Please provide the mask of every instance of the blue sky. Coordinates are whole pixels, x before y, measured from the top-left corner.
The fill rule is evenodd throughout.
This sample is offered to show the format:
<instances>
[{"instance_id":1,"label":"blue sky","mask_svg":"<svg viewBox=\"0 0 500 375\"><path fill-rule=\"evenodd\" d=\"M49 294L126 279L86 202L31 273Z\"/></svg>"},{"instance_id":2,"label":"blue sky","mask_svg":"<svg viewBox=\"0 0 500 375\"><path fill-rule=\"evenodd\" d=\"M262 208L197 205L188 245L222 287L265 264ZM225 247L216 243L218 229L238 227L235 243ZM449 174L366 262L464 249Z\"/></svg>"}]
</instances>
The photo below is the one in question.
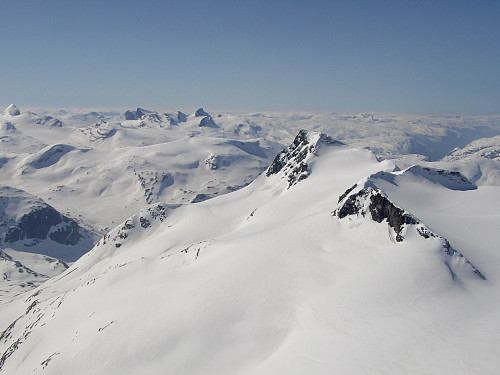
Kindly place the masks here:
<instances>
[{"instance_id":1,"label":"blue sky","mask_svg":"<svg viewBox=\"0 0 500 375\"><path fill-rule=\"evenodd\" d=\"M0 16L1 47L0 104L14 103L19 106L76 107L155 107L175 109L201 107L222 109L275 110L318 110L344 112L370 111L412 113L500 114L500 1L421 0L409 1L272 1L188 1L43 1L3 0Z\"/></svg>"}]
</instances>

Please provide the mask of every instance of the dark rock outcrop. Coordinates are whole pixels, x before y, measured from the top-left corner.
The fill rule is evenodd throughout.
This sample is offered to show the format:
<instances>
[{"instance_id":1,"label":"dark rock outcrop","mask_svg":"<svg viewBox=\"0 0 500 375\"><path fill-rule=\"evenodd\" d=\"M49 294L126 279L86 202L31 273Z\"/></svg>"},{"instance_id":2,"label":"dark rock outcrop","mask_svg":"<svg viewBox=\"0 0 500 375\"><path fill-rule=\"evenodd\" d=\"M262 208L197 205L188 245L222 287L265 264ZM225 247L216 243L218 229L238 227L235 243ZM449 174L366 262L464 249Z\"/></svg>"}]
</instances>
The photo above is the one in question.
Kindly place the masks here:
<instances>
[{"instance_id":1,"label":"dark rock outcrop","mask_svg":"<svg viewBox=\"0 0 500 375\"><path fill-rule=\"evenodd\" d=\"M49 238L56 243L67 245L76 245L82 237L80 233L78 224L73 220L61 214L49 205L42 207L37 207L30 212L22 216L16 225L9 228L4 236L4 243L12 243L26 239L35 240L44 240Z\"/></svg>"},{"instance_id":2,"label":"dark rock outcrop","mask_svg":"<svg viewBox=\"0 0 500 375\"><path fill-rule=\"evenodd\" d=\"M288 187L292 186L298 182L307 178L311 171L306 159L310 156L318 156L318 149L321 145L325 145L329 146L333 145L338 146L345 145L341 142L336 140L322 133L313 132L309 132L305 130L300 130L291 145L277 154L273 162L266 171L266 176L269 177L283 171L286 175L288 179Z\"/></svg>"},{"instance_id":3,"label":"dark rock outcrop","mask_svg":"<svg viewBox=\"0 0 500 375\"><path fill-rule=\"evenodd\" d=\"M332 214L340 219L350 216L367 218L365 217L370 217L374 221L378 223L386 222L388 226L394 230L396 242L401 242L405 240L404 233L410 230L415 230L422 238L427 239L433 238L441 240L442 251L460 263L465 264L472 273L482 279L486 279L477 268L459 252L453 248L447 240L429 229L414 216L402 208L392 203L386 195L381 190L370 187L363 188L357 192L352 191L358 186L356 184L345 192L339 199L339 204ZM447 263L453 278L456 276L451 265Z\"/></svg>"},{"instance_id":4,"label":"dark rock outcrop","mask_svg":"<svg viewBox=\"0 0 500 375\"><path fill-rule=\"evenodd\" d=\"M203 108L198 108L200 109L197 109L195 113L195 117L211 117L208 113L203 110Z\"/></svg>"},{"instance_id":5,"label":"dark rock outcrop","mask_svg":"<svg viewBox=\"0 0 500 375\"><path fill-rule=\"evenodd\" d=\"M203 117L200 122L199 127L206 127L212 128L216 128L220 127L216 124L211 116L205 116L207 117Z\"/></svg>"},{"instance_id":6,"label":"dark rock outcrop","mask_svg":"<svg viewBox=\"0 0 500 375\"><path fill-rule=\"evenodd\" d=\"M177 122L179 123L188 121L187 120L187 115L183 113L180 111L178 111L177 114Z\"/></svg>"},{"instance_id":7,"label":"dark rock outcrop","mask_svg":"<svg viewBox=\"0 0 500 375\"><path fill-rule=\"evenodd\" d=\"M94 244L94 235L88 230L82 227L73 219L61 213L41 199L22 190L9 187L0 187L0 244L14 250L45 255L72 262L91 249Z\"/></svg>"}]
</instances>

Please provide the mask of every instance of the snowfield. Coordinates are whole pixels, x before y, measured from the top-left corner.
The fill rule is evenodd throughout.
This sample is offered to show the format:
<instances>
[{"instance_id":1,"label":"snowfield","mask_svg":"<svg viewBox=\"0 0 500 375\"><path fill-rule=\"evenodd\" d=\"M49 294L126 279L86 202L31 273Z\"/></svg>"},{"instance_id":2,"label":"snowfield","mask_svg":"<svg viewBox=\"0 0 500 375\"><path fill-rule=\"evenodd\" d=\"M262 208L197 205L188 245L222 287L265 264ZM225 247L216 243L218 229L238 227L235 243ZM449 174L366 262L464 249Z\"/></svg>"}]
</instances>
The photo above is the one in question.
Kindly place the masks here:
<instances>
[{"instance_id":1,"label":"snowfield","mask_svg":"<svg viewBox=\"0 0 500 375\"><path fill-rule=\"evenodd\" d=\"M372 114L352 115L324 114L231 113L211 114L201 109L189 114L138 109L114 113L62 111L28 115L10 106L0 117L2 125L0 175L8 193L22 188L23 202L4 193L10 224L1 226L3 234L34 210L24 201L48 203L90 233L103 235L93 248L66 269L59 271L27 251L4 250L0 255L4 278L0 324L0 371L9 374L41 373L174 374L407 374L497 374L499 366L500 251L497 230L500 219L500 160L489 157L500 132L500 117L425 117ZM36 284L32 273L16 271L16 259L26 268L44 275ZM52 117L37 124L30 119Z\"/></svg>"}]
</instances>

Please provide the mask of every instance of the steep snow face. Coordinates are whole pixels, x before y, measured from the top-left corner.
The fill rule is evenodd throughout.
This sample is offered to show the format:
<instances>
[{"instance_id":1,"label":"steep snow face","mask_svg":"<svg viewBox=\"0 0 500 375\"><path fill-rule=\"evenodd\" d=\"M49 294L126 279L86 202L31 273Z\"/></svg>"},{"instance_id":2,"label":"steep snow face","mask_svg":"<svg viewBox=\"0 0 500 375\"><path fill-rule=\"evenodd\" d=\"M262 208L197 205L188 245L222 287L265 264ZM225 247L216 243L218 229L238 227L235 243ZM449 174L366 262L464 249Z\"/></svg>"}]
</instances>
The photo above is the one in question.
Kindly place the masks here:
<instances>
[{"instance_id":1,"label":"steep snow face","mask_svg":"<svg viewBox=\"0 0 500 375\"><path fill-rule=\"evenodd\" d=\"M67 261L74 261L93 247L93 235L78 225L75 221L60 213L40 199L21 190L3 186L0 190L0 246L27 252L49 255Z\"/></svg>"},{"instance_id":2,"label":"steep snow face","mask_svg":"<svg viewBox=\"0 0 500 375\"><path fill-rule=\"evenodd\" d=\"M490 348L498 346L498 326L499 256L492 250L497 240L496 229L476 228L473 234L456 225L471 213L451 204L445 207L421 200L436 195L444 204L465 196L476 205L499 190L457 190L449 187L468 185L459 175L420 168L394 173L389 162L378 162L372 153L345 146L329 147L317 141L325 138L317 133L300 133L290 148L290 157L283 157L280 170L268 177L266 172L245 188L201 203L177 205L157 204L148 206L110 231L95 248L73 264L67 272L46 282L36 292L10 303L0 314L3 331L0 337L0 368L7 373L165 373L197 374L202 373L259 374L349 373L358 374L442 373L442 369L459 374L469 374L473 368L493 375L500 364ZM366 200L358 200L366 215L352 213L340 218L331 215L341 194L356 182L356 186L341 199L341 205L366 188ZM285 172L304 149L309 175L290 186ZM451 237L474 238L481 235L481 247L461 242L463 257L446 244L455 243ZM451 216L452 226L422 224L444 212ZM465 258L479 258L488 271L479 274ZM276 195L273 179L282 174L284 188ZM411 215L407 206L425 206L424 215ZM500 202L491 200L495 215L488 220L499 219ZM395 228L401 227L402 242L395 240ZM448 232L449 243L441 235L441 228Z\"/></svg>"}]
</instances>

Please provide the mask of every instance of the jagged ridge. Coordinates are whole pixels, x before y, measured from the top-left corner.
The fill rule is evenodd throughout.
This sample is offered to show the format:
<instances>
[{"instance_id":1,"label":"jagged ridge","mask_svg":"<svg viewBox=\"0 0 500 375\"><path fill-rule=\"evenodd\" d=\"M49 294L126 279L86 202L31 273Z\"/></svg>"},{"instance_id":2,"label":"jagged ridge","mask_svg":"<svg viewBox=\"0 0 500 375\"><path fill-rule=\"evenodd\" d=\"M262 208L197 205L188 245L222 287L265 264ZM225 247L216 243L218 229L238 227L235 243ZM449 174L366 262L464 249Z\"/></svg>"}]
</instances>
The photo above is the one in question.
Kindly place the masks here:
<instances>
[{"instance_id":1,"label":"jagged ridge","mask_svg":"<svg viewBox=\"0 0 500 375\"><path fill-rule=\"evenodd\" d=\"M318 148L322 145L330 145L341 146L345 143L335 140L323 133L311 132L304 130L300 130L291 145L287 148L278 153L273 162L268 168L265 175L269 177L282 171L288 178L288 188L305 179L310 175L311 171L308 162L308 156L318 156Z\"/></svg>"},{"instance_id":2,"label":"jagged ridge","mask_svg":"<svg viewBox=\"0 0 500 375\"><path fill-rule=\"evenodd\" d=\"M425 239L434 238L441 239L443 252L457 261L463 263L468 266L475 275L484 280L486 279L482 273L467 259L459 252L452 247L447 239L433 232L423 224L413 215L390 201L386 194L381 191L370 186L363 188L357 192L352 192L359 185L356 184L339 197L339 204L332 214L334 216L340 219L350 216L366 217L368 213L373 220L379 223L386 221L389 227L394 229L396 242L401 242L405 239L404 234L409 228L409 226L413 226L419 235ZM455 274L448 262L447 264L454 279Z\"/></svg>"}]
</instances>

